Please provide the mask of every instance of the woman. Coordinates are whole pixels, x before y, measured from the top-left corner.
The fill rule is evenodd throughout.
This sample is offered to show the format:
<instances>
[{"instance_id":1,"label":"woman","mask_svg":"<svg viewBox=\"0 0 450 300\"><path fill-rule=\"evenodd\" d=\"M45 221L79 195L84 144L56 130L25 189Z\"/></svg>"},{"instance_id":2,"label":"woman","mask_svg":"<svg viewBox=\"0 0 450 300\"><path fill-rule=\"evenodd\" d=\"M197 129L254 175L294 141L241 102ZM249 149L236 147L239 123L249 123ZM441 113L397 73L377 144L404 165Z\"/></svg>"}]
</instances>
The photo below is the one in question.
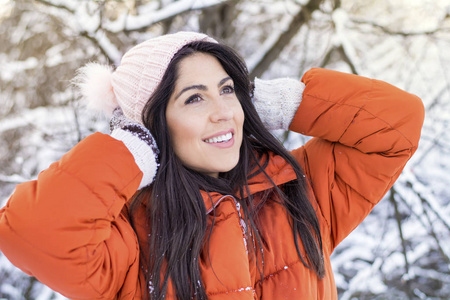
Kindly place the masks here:
<instances>
[{"instance_id":1,"label":"woman","mask_svg":"<svg viewBox=\"0 0 450 300\"><path fill-rule=\"evenodd\" d=\"M231 49L202 34L182 32L146 41L127 52L116 71L92 63L81 70L77 80L84 97L113 112L111 136L97 133L86 138L39 176L37 180L19 185L7 204L0 212L0 249L19 268L72 299L336 299L337 295L330 263L331 252L365 217L392 185L417 147L423 120L423 106L418 98L383 82L322 69L312 69L304 75L301 82L292 79L256 80L252 90L245 65ZM304 146L288 153L267 129L288 129L315 137Z\"/></svg>"}]
</instances>

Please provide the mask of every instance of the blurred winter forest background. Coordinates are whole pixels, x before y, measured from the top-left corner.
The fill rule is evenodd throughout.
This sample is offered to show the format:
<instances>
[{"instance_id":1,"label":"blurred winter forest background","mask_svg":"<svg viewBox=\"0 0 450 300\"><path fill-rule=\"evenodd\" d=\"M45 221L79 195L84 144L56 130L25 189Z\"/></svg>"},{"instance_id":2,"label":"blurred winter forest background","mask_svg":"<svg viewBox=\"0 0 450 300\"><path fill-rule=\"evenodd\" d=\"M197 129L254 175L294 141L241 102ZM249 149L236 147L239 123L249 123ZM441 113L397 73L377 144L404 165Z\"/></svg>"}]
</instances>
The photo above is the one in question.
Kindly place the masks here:
<instances>
[{"instance_id":1,"label":"blurred winter forest background","mask_svg":"<svg viewBox=\"0 0 450 300\"><path fill-rule=\"evenodd\" d=\"M419 149L395 185L373 212L336 250L332 260L340 299L450 299L450 127L450 0L258 0L177 0L0 0L0 206L4 204L18 183L36 178L39 173L84 137L95 131L108 132L108 120L89 112L79 102L70 82L76 69L91 60L118 66L122 54L133 45L152 37L180 30L189 30L206 32L238 50L247 61L251 75L266 78L285 76L300 78L310 67L324 67L384 80L421 97L426 107L426 120ZM65 299L17 269L0 253L0 299ZM300 145L308 138L289 132L274 132L290 148Z\"/></svg>"}]
</instances>

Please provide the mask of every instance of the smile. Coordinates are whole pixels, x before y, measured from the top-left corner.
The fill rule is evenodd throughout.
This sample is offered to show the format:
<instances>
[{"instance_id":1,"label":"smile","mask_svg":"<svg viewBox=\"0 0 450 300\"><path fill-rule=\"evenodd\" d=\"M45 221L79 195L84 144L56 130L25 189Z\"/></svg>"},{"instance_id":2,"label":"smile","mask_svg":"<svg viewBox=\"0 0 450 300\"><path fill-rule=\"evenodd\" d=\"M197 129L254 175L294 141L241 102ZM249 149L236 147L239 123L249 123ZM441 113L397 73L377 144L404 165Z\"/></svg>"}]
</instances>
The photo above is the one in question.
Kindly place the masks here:
<instances>
[{"instance_id":1,"label":"smile","mask_svg":"<svg viewBox=\"0 0 450 300\"><path fill-rule=\"evenodd\" d=\"M215 137L210 138L203 140L207 143L225 143L229 141L232 137L233 136L231 132Z\"/></svg>"}]
</instances>

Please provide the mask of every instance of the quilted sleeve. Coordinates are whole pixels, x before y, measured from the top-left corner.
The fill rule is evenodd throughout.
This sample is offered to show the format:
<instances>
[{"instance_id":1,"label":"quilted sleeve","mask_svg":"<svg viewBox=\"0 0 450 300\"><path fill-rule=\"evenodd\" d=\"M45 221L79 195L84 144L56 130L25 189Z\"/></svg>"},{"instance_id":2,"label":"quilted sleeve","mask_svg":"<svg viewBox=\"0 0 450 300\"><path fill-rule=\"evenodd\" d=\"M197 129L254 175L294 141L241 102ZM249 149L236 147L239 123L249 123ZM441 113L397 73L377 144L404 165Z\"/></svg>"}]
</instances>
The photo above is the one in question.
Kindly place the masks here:
<instances>
[{"instance_id":1,"label":"quilted sleeve","mask_svg":"<svg viewBox=\"0 0 450 300\"><path fill-rule=\"evenodd\" d=\"M292 152L303 167L312 187L313 195L330 230L331 250L349 234L367 215L391 187L417 148L424 117L424 106L419 98L384 82L363 77L324 69L312 69L305 74L302 79L306 86L301 104L290 126L291 130L314 137L304 146Z\"/></svg>"},{"instance_id":2,"label":"quilted sleeve","mask_svg":"<svg viewBox=\"0 0 450 300\"><path fill-rule=\"evenodd\" d=\"M38 280L71 299L114 299L123 286L127 276L138 278L139 251L136 236L127 219L121 212L126 202L138 188L142 175L132 156L122 142L116 140L107 135L96 133L83 140L57 162L52 164L48 169L40 173L37 180L18 185L6 205L0 211L0 249L12 263L30 275L35 276Z\"/></svg>"}]
</instances>

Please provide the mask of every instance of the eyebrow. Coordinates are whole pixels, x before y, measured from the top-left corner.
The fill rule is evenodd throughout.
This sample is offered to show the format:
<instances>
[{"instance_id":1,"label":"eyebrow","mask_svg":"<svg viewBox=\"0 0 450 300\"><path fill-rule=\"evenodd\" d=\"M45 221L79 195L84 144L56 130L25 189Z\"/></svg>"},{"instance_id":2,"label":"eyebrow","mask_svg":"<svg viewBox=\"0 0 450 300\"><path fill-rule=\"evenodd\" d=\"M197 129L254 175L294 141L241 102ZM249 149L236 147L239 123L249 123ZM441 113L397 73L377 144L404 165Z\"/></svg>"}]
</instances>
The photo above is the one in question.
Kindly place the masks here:
<instances>
[{"instance_id":1,"label":"eyebrow","mask_svg":"<svg viewBox=\"0 0 450 300\"><path fill-rule=\"evenodd\" d=\"M207 89L208 88L204 85L200 85L202 84L198 85L194 85L186 87L183 89L176 95L175 100L177 100L181 95L182 94L187 91L190 90L194 89L206 91ZM229 80L231 80L231 77L227 76L229 77L226 77L221 80L220 81L217 86L219 87L223 85L223 84Z\"/></svg>"}]
</instances>

